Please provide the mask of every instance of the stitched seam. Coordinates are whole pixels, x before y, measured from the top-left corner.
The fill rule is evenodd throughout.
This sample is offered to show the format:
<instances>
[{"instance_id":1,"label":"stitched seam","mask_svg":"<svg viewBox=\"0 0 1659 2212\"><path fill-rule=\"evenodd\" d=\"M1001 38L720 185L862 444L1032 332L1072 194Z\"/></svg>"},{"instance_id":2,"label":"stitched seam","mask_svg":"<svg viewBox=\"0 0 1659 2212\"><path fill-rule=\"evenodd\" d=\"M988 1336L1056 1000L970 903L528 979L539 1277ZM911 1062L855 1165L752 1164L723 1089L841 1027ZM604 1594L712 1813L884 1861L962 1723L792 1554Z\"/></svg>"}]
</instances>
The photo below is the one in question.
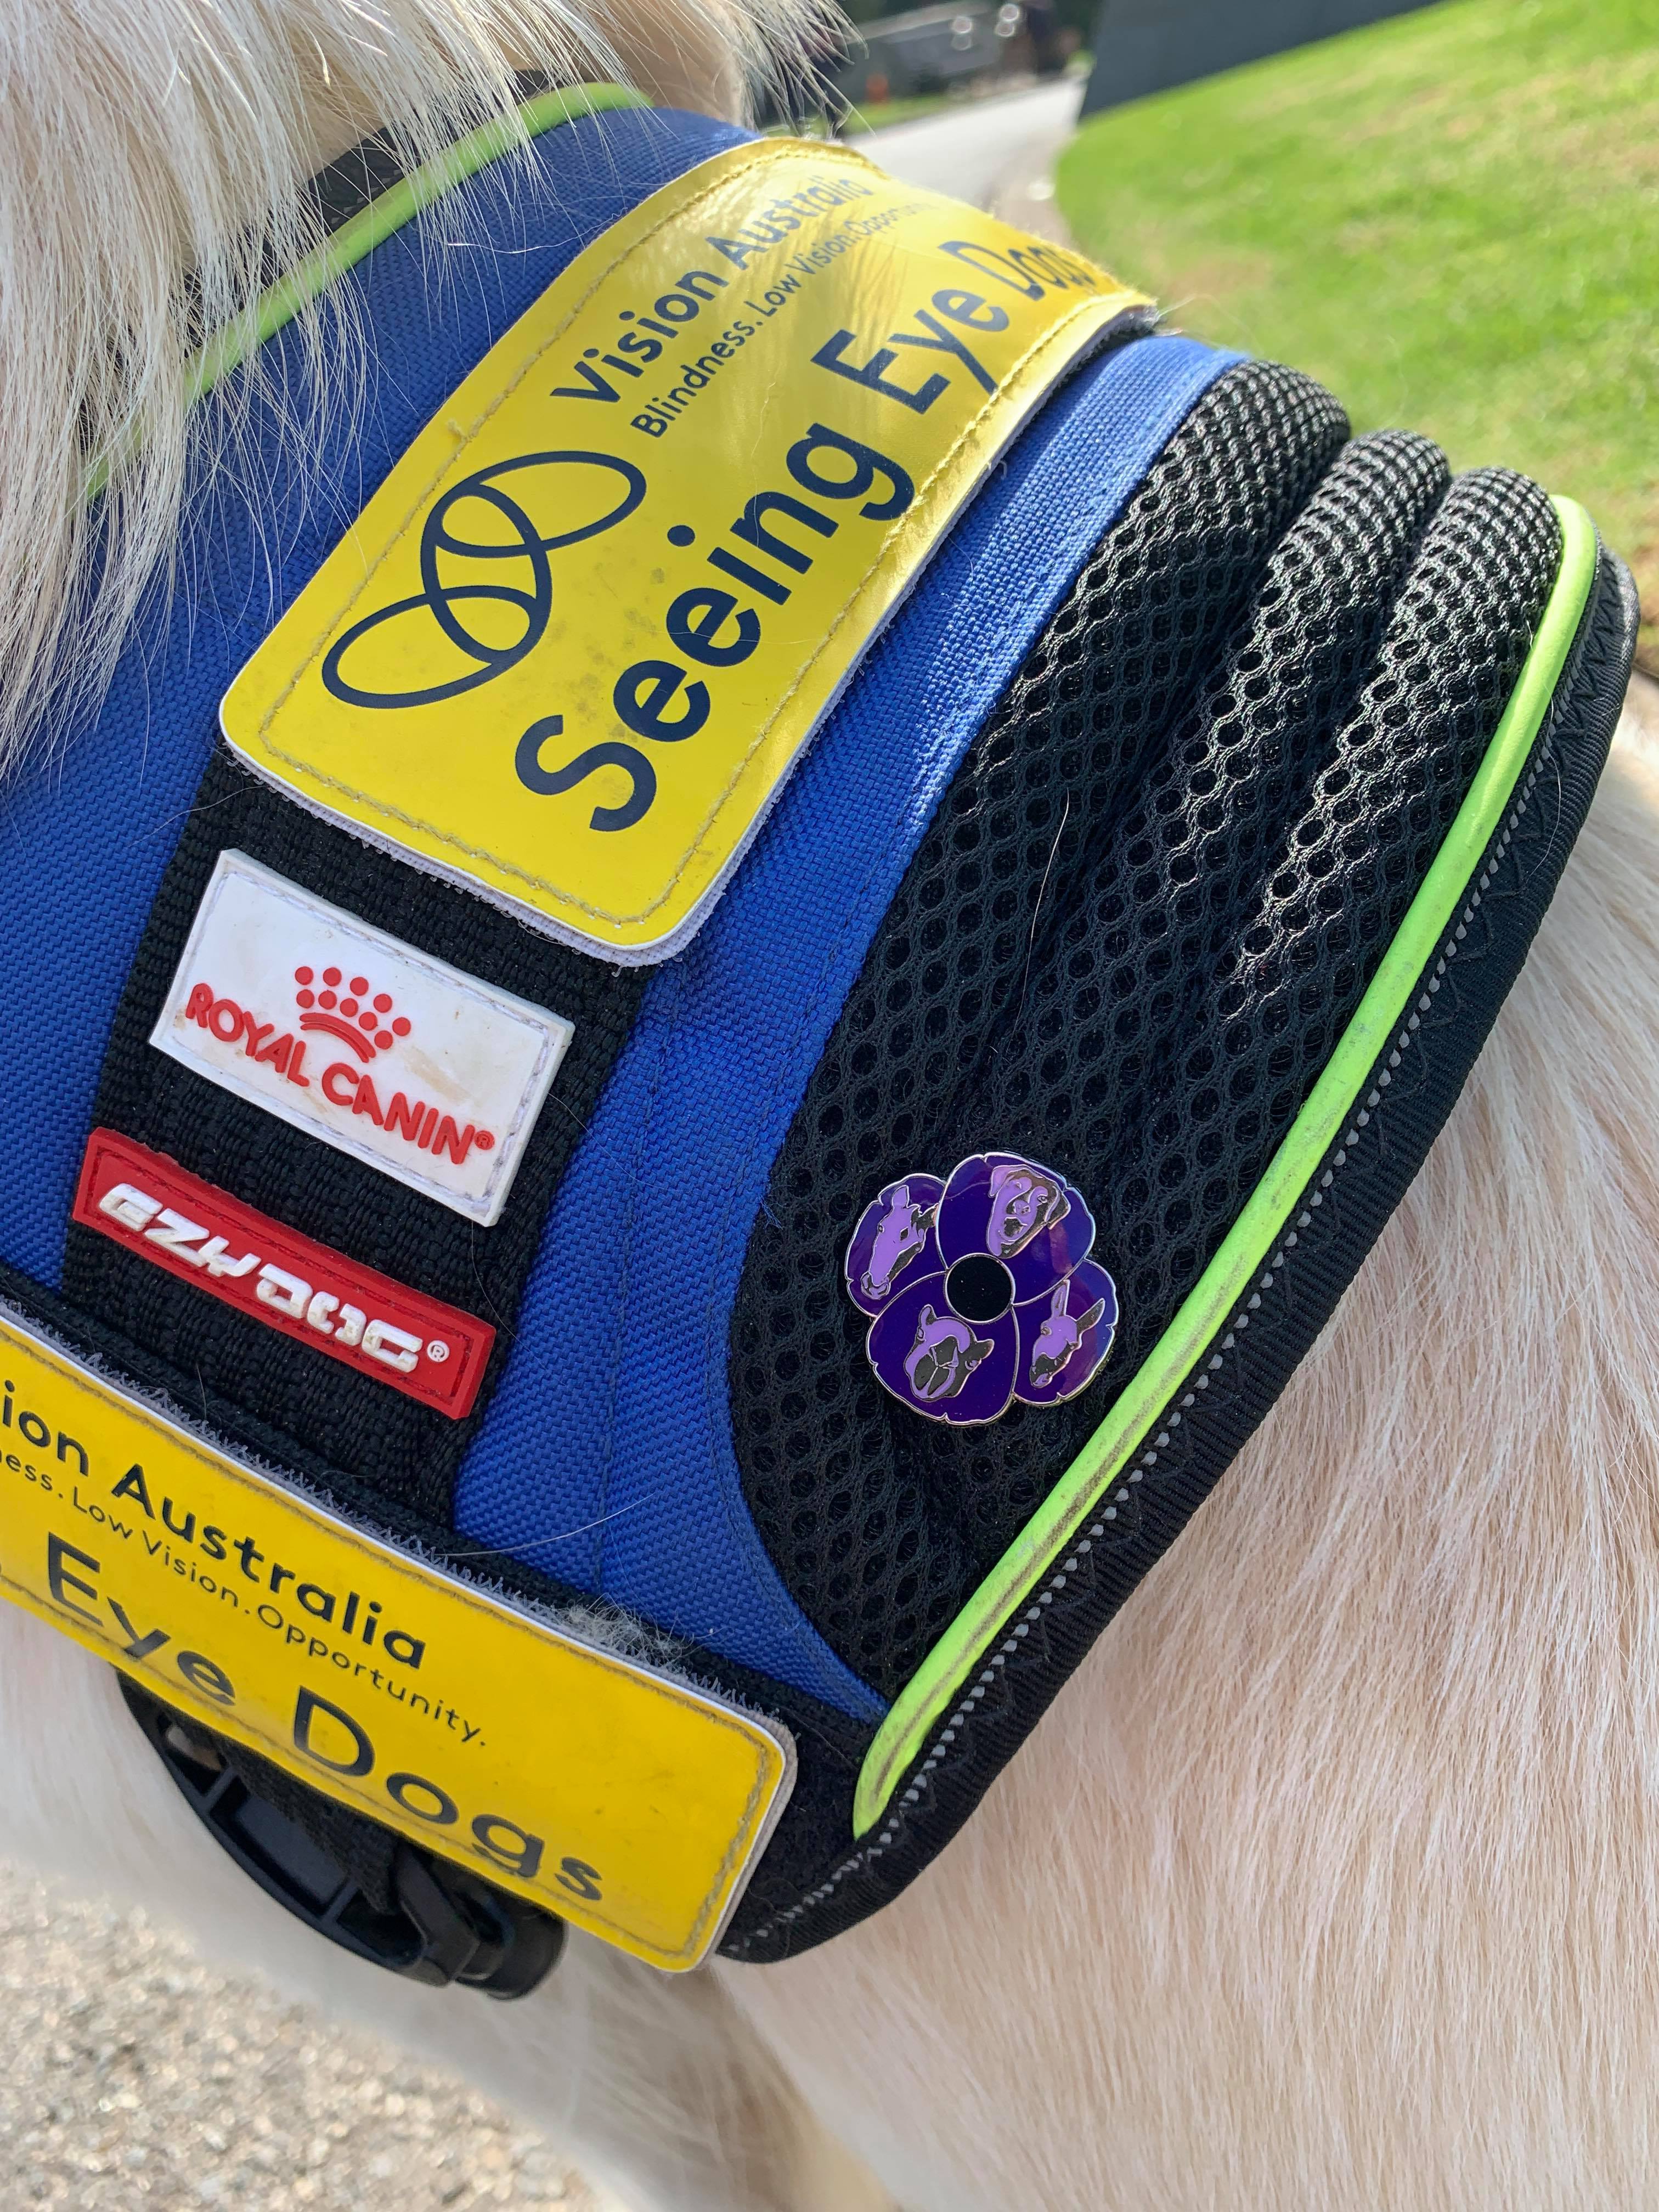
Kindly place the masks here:
<instances>
[{"instance_id":1,"label":"stitched seam","mask_svg":"<svg viewBox=\"0 0 1659 2212\"><path fill-rule=\"evenodd\" d=\"M769 149L752 146L733 149L715 159L729 162L729 167L687 202L665 212L659 222L630 246L619 250L599 272L559 325L531 353L463 434L463 444L471 443L550 349L561 340L594 295L633 252L650 244L672 221L691 215L725 185L730 174L763 158ZM263 738L301 678L322 654L339 620L354 609L391 553L391 545L400 540L456 457L453 453L440 462L409 505L390 544L368 568L362 580L313 643L261 720L257 735ZM309 765L275 746L267 741L270 752L300 768ZM862 156L842 155L843 165L867 167ZM729 153L749 156L749 161L730 161ZM351 794L348 787L319 778Z\"/></svg>"},{"instance_id":2,"label":"stitched seam","mask_svg":"<svg viewBox=\"0 0 1659 2212\"><path fill-rule=\"evenodd\" d=\"M949 1705L1008 1620L1054 1566L1082 1514L1115 1481L1154 1427L1158 1413L1224 1328L1226 1316L1268 1255L1317 1165L1336 1145L1359 1087L1462 902L1537 747L1593 581L1597 538L1587 514L1572 501L1555 501L1559 528L1557 573L1516 685L1468 790L1326 1063L1227 1233L1149 1354L1118 1392L1092 1435L917 1668L870 1747L855 1798L854 1835L862 1837L874 1826Z\"/></svg>"},{"instance_id":3,"label":"stitched seam","mask_svg":"<svg viewBox=\"0 0 1659 2212\"><path fill-rule=\"evenodd\" d=\"M848 599L835 616L823 638L804 662L715 799L694 837L681 855L663 892L633 913L619 913L573 896L550 880L521 867L485 848L473 845L422 817L412 816L282 750L266 733L283 700L278 700L259 727L266 751L319 784L359 803L382 817L422 833L467 858L483 861L531 889L547 892L562 905L599 920L622 925L646 921L672 897L753 757L841 629L857 611L856 602L868 592L875 573L903 527L902 517L881 542L863 576L853 586ZM994 402L988 400L924 481L916 495L918 502L989 416ZM1009 373L1010 380L1022 371L1036 354L1057 340L1098 301L1082 301L1023 356ZM341 617L337 617L284 691L285 699L318 656ZM430 484L400 526L399 537L432 488ZM348 602L343 614L355 605L362 590Z\"/></svg>"},{"instance_id":4,"label":"stitched seam","mask_svg":"<svg viewBox=\"0 0 1659 2212\"><path fill-rule=\"evenodd\" d=\"M646 1097L633 1153L628 1194L628 1215L620 1244L622 1261L619 1274L617 1324L612 1337L612 1356L605 1380L605 1395L610 1411L605 1425L605 1448L597 1490L598 1524L594 1531L592 1579L596 1595L604 1597L604 1565L609 1511L610 1485L614 1465L617 1397L627 1334L627 1313L633 1278L634 1238L638 1218L640 1187L653 1121L684 997L684 970L677 977L673 1005L665 1013L655 1066Z\"/></svg>"},{"instance_id":5,"label":"stitched seam","mask_svg":"<svg viewBox=\"0 0 1659 2212\"><path fill-rule=\"evenodd\" d=\"M594 919L623 925L645 921L672 897L751 761L788 705L868 592L878 569L924 497L1006 398L1006 390L1044 349L1056 348L1073 325L1101 307L1099 297L1078 302L1025 350L1011 368L998 392L992 394L963 428L918 489L912 507L885 534L824 635L809 653L712 804L661 893L638 911L623 915L574 896L550 881L352 786L276 744L270 727L343 618L351 612L458 456L447 454L408 507L394 535L341 608L337 609L262 719L256 734L267 754L320 785L469 859L486 862L506 876ZM689 202L665 211L659 222L609 261L559 325L527 358L463 435L461 451L471 444L549 350L562 339L599 289L626 260L648 246L670 223L692 216L702 204L724 189L733 173L779 156L770 149L742 150L752 158L723 173ZM1118 287L1119 307L1098 334L1143 301ZM842 155L841 166L868 168L863 156ZM937 540L952 518L942 517Z\"/></svg>"},{"instance_id":6,"label":"stitched seam","mask_svg":"<svg viewBox=\"0 0 1659 2212\"><path fill-rule=\"evenodd\" d=\"M773 1615L793 1639L823 1649L860 1688L885 1708L886 1702L823 1640L821 1632L783 1585L781 1605L772 1593L780 1572L746 1509L726 1389L731 1306L717 1316L712 1298L705 1308L703 1372L708 1431L721 1464L720 1492L728 1529L740 1547L760 1563ZM902 865L914 855L919 840L911 837L902 817L882 849L872 857L849 902L849 916L836 938L826 947L810 994L804 1002L769 1090L751 1123L749 1139L736 1164L738 1176L748 1170L761 1144L763 1127L791 1079L787 1072L794 1052L833 988L846 948L865 925L855 918L872 886L898 859ZM976 669L995 666L1008 635L1006 625L978 637ZM962 760L958 756L955 768L942 775L927 804L922 835L938 813ZM720 1223L715 1261L723 1261L733 1231L733 1209L729 1206ZM1182 420L1198 401L1188 394L1180 401ZM919 799L914 783L908 796L913 808ZM763 1184L756 1212L766 1200ZM998 688L1000 696L1015 671ZM754 1227L751 1212L745 1235Z\"/></svg>"},{"instance_id":7,"label":"stitched seam","mask_svg":"<svg viewBox=\"0 0 1659 2212\"><path fill-rule=\"evenodd\" d=\"M761 1565L769 1607L793 1641L823 1650L860 1689L886 1709L886 1703L826 1642L820 1631L783 1583L781 1603L774 1589L781 1581L778 1569L746 1508L725 1384L728 1358L726 1337L732 1313L730 1305L717 1317L712 1299L705 1308L703 1370L708 1431L721 1465L720 1486L727 1528L740 1548ZM762 1128L785 1088L792 1055L832 988L847 945L865 926L854 918L873 884L897 857L902 865L917 849L902 817L881 851L873 856L852 897L848 919L834 941L826 947L811 994L805 1000L766 1097L750 1125L750 1137L737 1163L738 1175L748 1170L762 1142ZM1008 635L1006 625L978 636L976 670L996 666ZM927 803L922 833L935 817L962 761L958 756L955 767L940 778ZM720 1224L715 1259L723 1261L732 1237L734 1211L729 1206ZM1198 402L1189 394L1180 401L1182 420ZM913 807L918 800L914 783L908 796ZM763 1184L758 1207L764 1206L766 1191ZM1000 696L1015 671L999 687ZM744 1237L754 1224L751 1212Z\"/></svg>"},{"instance_id":8,"label":"stitched seam","mask_svg":"<svg viewBox=\"0 0 1659 2212\"><path fill-rule=\"evenodd\" d=\"M501 1185L515 1176L522 1159L514 1147L530 1119L529 1103L554 1048L554 1040L541 1024L532 1022L480 982L458 969L439 975L447 966L412 946L401 945L399 956L458 998L470 1001L495 1018L537 1035L540 1046L501 1139L498 1156L482 1192L466 1205L473 1214L492 1205ZM283 1111L289 1103L279 1093L271 1097L234 1067L225 1070L189 1056L166 1042L155 1046L194 1073L264 1111L278 1115L305 1134L318 1138L369 1166L444 1204L453 1204L457 1194L451 1185L395 1157L377 1152L324 1116L308 1117ZM314 926L325 901L300 887L275 883L260 885L269 895ZM201 933L229 884L228 876L216 884L191 933L191 942ZM351 932L379 951L368 930ZM240 870L243 882L252 879Z\"/></svg>"},{"instance_id":9,"label":"stitched seam","mask_svg":"<svg viewBox=\"0 0 1659 2212\"><path fill-rule=\"evenodd\" d=\"M385 1541L368 1538L336 1508L317 1497L307 1483L286 1472L274 1486L270 1474L234 1449L218 1448L195 1436L174 1417L150 1405L118 1375L105 1373L26 1315L0 1306L0 1330L21 1340L29 1353L66 1372L70 1385L106 1407L113 1401L125 1417L166 1441L174 1449L253 1494L273 1486L285 1504L299 1512L325 1515L333 1538L374 1565L385 1556ZM471 1611L546 1629L550 1624L508 1601L495 1600L450 1575L444 1577L447 1594ZM561 1629L561 1642L608 1674L637 1680L641 1670ZM708 1717L747 1744L753 1741L742 1721L701 1692L691 1692ZM284 1747L252 1720L241 1723L257 1740L257 1748L283 1766ZM375 1817L378 1809L365 1793L353 1789L351 1809ZM400 1561L428 1577L441 1572L429 1558ZM687 1689L654 1675L653 1687L687 1698ZM717 1892L711 1891L702 1909L701 1928ZM759 1790L755 1789L744 1812L749 1819ZM611 1927L622 1924L597 1913ZM12 1580L0 1571L0 1583Z\"/></svg>"},{"instance_id":10,"label":"stitched seam","mask_svg":"<svg viewBox=\"0 0 1659 2212\"><path fill-rule=\"evenodd\" d=\"M680 1958L695 1957L702 1947L703 1933L716 1902L723 1895L730 1871L755 1849L756 1816L763 1808L768 1796L767 1778L758 1767L732 1840L721 1857L687 1942L675 1955Z\"/></svg>"},{"instance_id":11,"label":"stitched seam","mask_svg":"<svg viewBox=\"0 0 1659 2212\"><path fill-rule=\"evenodd\" d=\"M720 1485L729 1528L744 1549L752 1551L764 1565L769 1590L775 1583L782 1589L782 1602L773 1600L777 1620L799 1642L803 1626L867 1696L878 1695L831 1648L788 1592L744 1505L725 1385L731 1305L718 1314L713 1296L705 1307L704 1379L711 1433L722 1447L722 1472L738 1475L736 1485L723 1479ZM762 1143L762 1128L783 1093L794 1054L830 992L847 947L862 925L854 919L875 882L910 849L903 820L869 864L854 895L848 917L837 937L826 947L811 993L803 1003L769 1090L750 1126L749 1139L737 1164L739 1176L750 1167ZM729 1205L721 1224L716 1251L717 1263L724 1261L731 1242L734 1207ZM763 1184L759 1205L765 1204L765 1188Z\"/></svg>"}]
</instances>

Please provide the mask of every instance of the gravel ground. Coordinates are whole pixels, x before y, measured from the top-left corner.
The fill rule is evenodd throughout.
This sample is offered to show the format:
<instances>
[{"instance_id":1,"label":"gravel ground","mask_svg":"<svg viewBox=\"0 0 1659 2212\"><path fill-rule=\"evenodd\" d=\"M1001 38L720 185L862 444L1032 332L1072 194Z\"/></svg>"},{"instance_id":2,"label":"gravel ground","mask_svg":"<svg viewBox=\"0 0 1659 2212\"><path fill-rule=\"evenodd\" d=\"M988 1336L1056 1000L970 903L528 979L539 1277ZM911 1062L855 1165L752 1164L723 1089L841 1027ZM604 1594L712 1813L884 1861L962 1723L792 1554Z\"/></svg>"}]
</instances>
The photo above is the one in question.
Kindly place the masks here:
<instances>
[{"instance_id":1,"label":"gravel ground","mask_svg":"<svg viewBox=\"0 0 1659 2212\"><path fill-rule=\"evenodd\" d=\"M16 2212L36 2204L73 2206L77 2212L175 2212L217 2204L244 2212L460 2212L483 2206L560 2206L567 2212L624 2212L615 2200L595 2196L514 2118L471 2091L255 1984L206 1968L178 1938L137 1910L67 1902L0 1866L0 2209Z\"/></svg>"}]
</instances>

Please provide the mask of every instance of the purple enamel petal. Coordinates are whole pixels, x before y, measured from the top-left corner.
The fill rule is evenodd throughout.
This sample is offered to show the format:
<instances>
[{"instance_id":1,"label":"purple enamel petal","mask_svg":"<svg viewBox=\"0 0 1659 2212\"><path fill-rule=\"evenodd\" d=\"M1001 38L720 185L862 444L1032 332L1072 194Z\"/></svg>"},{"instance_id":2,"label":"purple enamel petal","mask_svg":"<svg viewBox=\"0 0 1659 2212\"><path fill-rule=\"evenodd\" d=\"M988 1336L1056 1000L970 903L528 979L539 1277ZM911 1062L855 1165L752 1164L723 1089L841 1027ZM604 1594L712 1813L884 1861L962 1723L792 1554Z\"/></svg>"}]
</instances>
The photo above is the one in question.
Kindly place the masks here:
<instances>
[{"instance_id":1,"label":"purple enamel petal","mask_svg":"<svg viewBox=\"0 0 1659 2212\"><path fill-rule=\"evenodd\" d=\"M1091 1211L1074 1186L1063 1185L1064 1212L1041 1228L1025 1248L1005 1261L1014 1278L1016 1303L1023 1303L1049 1292L1057 1280L1067 1275L1089 1255L1095 1239L1096 1225Z\"/></svg>"},{"instance_id":2,"label":"purple enamel petal","mask_svg":"<svg viewBox=\"0 0 1659 2212\"><path fill-rule=\"evenodd\" d=\"M1012 1401L1019 1350L1019 1327L1012 1311L988 1324L969 1324L951 1311L945 1297L943 1276L933 1276L902 1286L870 1328L867 1349L877 1379L897 1399L921 1416L957 1425L981 1424L999 1419Z\"/></svg>"},{"instance_id":3,"label":"purple enamel petal","mask_svg":"<svg viewBox=\"0 0 1659 2212\"><path fill-rule=\"evenodd\" d=\"M990 1207L989 1188L991 1160L977 1154L961 1162L951 1174L938 1209L936 1234L942 1259L946 1267L957 1260L987 1249L986 1233Z\"/></svg>"},{"instance_id":4,"label":"purple enamel petal","mask_svg":"<svg viewBox=\"0 0 1659 2212\"><path fill-rule=\"evenodd\" d=\"M1020 1337L1016 1394L1033 1406L1048 1406L1075 1395L1093 1380L1111 1347L1118 1317L1118 1298L1111 1276L1097 1263L1085 1259L1046 1296L1015 1308Z\"/></svg>"},{"instance_id":5,"label":"purple enamel petal","mask_svg":"<svg viewBox=\"0 0 1659 2212\"><path fill-rule=\"evenodd\" d=\"M945 1187L939 1177L915 1174L886 1185L866 1209L848 1244L844 1273L849 1294L862 1310L872 1316L883 1311L902 1281L940 1271L942 1264L933 1228L933 1217Z\"/></svg>"},{"instance_id":6,"label":"purple enamel petal","mask_svg":"<svg viewBox=\"0 0 1659 2212\"><path fill-rule=\"evenodd\" d=\"M939 1249L945 1264L982 1251L1003 1261L1014 1275L1016 1300L1024 1300L1047 1290L1090 1251L1095 1232L1092 1217L1079 1193L1052 1169L1019 1155L1000 1152L971 1157L953 1171L939 1206L937 1231Z\"/></svg>"}]
</instances>

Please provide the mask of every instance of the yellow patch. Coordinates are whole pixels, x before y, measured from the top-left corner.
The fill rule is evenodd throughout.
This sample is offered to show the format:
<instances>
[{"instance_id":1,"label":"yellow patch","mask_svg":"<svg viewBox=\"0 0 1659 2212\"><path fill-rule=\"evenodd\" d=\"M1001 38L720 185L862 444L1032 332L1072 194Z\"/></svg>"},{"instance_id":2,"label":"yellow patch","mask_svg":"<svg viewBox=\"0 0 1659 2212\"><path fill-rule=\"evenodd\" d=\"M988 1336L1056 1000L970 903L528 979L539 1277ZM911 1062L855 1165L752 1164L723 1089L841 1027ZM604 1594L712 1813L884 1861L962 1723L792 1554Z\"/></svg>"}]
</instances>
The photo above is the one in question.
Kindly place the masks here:
<instances>
[{"instance_id":1,"label":"yellow patch","mask_svg":"<svg viewBox=\"0 0 1659 2212\"><path fill-rule=\"evenodd\" d=\"M708 1954L788 1792L794 1760L787 1732L569 1637L350 1528L325 1509L192 1436L47 1345L19 1322L0 1317L6 1389L0 1415L0 1592L125 1671L150 1692L342 1802L664 1970L686 1970Z\"/></svg>"},{"instance_id":2,"label":"yellow patch","mask_svg":"<svg viewBox=\"0 0 1659 2212\"><path fill-rule=\"evenodd\" d=\"M222 714L227 739L257 772L407 860L490 896L542 930L616 960L665 957L695 933L816 727L996 457L1069 364L1143 300L1087 262L944 198L900 185L848 149L771 139L723 153L650 198L576 259L493 349L404 453L359 519L231 687Z\"/></svg>"}]
</instances>

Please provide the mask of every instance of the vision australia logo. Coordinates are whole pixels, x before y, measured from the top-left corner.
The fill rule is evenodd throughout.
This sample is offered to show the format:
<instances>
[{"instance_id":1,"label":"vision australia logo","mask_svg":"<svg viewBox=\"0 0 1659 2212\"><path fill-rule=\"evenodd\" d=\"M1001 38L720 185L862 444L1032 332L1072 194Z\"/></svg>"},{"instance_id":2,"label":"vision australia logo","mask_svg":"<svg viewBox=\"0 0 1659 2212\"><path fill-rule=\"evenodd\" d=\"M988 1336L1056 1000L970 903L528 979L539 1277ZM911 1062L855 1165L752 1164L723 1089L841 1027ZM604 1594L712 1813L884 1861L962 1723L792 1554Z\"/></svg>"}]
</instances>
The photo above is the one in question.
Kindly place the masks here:
<instances>
[{"instance_id":1,"label":"vision australia logo","mask_svg":"<svg viewBox=\"0 0 1659 2212\"><path fill-rule=\"evenodd\" d=\"M454 484L435 504L422 526L419 552L422 590L366 616L331 645L321 665L323 684L343 704L377 710L428 706L460 698L519 665L547 635L560 580L551 556L612 531L639 508L647 487L641 470L617 456L575 450L534 454L494 465ZM809 421L783 454L782 484L754 490L724 530L675 520L665 528L672 597L659 616L662 636L611 683L611 707L622 728L653 746L683 744L722 719L720 685L761 648L769 624L778 623L789 657L779 688L796 677L804 613L791 603L844 527L870 526L854 573L860 573L917 496L912 476L896 459L821 422ZM561 763L553 742L564 735L564 714L555 710L533 720L514 742L514 771L522 787L544 797L568 793L600 769L621 769L629 786L621 803L594 805L588 818L594 831L624 831L641 821L657 799L658 773L651 755L637 743L603 737ZM580 487L570 471L606 471L619 487L609 508L568 530L542 531L529 512L530 490L501 483L521 471L550 471L535 486L536 499L562 482L592 504L592 477ZM805 627L832 626L836 610L821 590ZM464 525L455 517L468 500L480 503L477 522ZM631 611L621 634L631 639L638 626ZM483 509L495 517L486 535Z\"/></svg>"},{"instance_id":2,"label":"vision australia logo","mask_svg":"<svg viewBox=\"0 0 1659 2212\"><path fill-rule=\"evenodd\" d=\"M422 591L382 607L350 627L328 650L320 670L325 688L343 703L374 711L438 704L469 694L518 665L542 643L553 615L556 587L553 556L610 532L639 508L647 486L641 470L621 458L590 451L565 449L520 456L475 472L452 486L434 505L422 527L418 551ZM554 712L532 722L515 747L515 767L521 783L541 796L568 793L601 767L621 768L630 778L629 795L618 805L594 808L592 827L620 831L642 817L655 795L654 771L635 746L605 740L588 746L562 767L549 768L542 761L542 747L564 731L563 715ZM566 529L542 529L526 503L555 494L588 507L591 518ZM611 477L612 504L594 516L592 470ZM422 679L411 684L386 679L413 665Z\"/></svg>"}]
</instances>

